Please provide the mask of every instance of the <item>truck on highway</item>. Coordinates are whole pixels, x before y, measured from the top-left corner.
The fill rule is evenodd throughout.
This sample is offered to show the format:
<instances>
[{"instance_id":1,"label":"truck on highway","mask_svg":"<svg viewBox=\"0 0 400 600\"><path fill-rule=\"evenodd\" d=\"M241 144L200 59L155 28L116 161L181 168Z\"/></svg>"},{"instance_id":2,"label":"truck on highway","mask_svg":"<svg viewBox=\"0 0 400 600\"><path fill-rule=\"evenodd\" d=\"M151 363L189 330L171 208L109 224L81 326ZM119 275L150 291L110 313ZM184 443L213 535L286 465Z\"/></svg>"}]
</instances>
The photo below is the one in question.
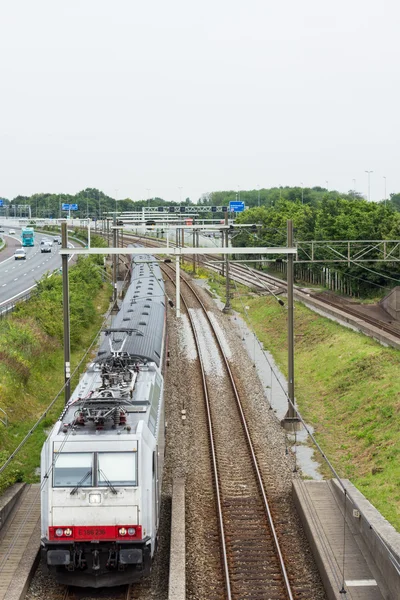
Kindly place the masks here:
<instances>
[{"instance_id":1,"label":"truck on highway","mask_svg":"<svg viewBox=\"0 0 400 600\"><path fill-rule=\"evenodd\" d=\"M23 227L22 230L21 236L22 240L22 246L34 246L34 229L31 227Z\"/></svg>"}]
</instances>

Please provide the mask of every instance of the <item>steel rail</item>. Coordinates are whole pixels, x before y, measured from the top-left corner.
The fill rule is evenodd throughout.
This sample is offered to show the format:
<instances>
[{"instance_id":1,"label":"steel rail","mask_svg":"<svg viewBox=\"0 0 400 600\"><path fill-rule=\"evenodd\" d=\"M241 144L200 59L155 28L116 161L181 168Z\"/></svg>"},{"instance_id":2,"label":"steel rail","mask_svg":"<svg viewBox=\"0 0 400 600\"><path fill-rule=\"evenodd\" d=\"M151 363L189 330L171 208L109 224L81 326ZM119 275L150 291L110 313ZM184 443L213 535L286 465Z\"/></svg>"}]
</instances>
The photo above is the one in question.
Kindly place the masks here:
<instances>
[{"instance_id":1,"label":"steel rail","mask_svg":"<svg viewBox=\"0 0 400 600\"><path fill-rule=\"evenodd\" d=\"M296 285L293 294L305 302L309 297L327 305L331 306L376 328L397 338L400 338L400 328L392 327L379 320L351 308L346 305L340 304L308 291ZM265 273L257 271L257 279L261 280L265 279L267 281L283 288L287 287L286 281L280 279ZM249 270L244 271L244 266L230 263L230 275L233 280L235 276L235 271L242 271L246 273L248 278L249 274ZM222 262L220 267L217 265L207 267L221 274L222 268ZM207 259L215 261L215 256L210 256L204 255L202 258L203 263L206 264ZM257 282L253 280L253 284L257 286ZM149 245L145 247L151 247L151 243Z\"/></svg>"},{"instance_id":2,"label":"steel rail","mask_svg":"<svg viewBox=\"0 0 400 600\"><path fill-rule=\"evenodd\" d=\"M265 490L261 474L242 405L233 374L227 357L223 349L223 345L204 305L197 292L185 278L181 278L194 295L200 305L216 339L227 370L234 394L251 459L262 500L278 558L279 565L283 579L285 590L288 600L294 599L282 552L280 546L267 496ZM188 311L190 321L192 326L201 367L207 410L214 474L215 482L219 479L215 447L213 436L213 426L204 367L202 363L197 334L191 315ZM221 523L221 535L223 535L223 514L219 490L218 493L218 512ZM224 564L225 568L229 569L227 561L226 550L226 544L224 540ZM174 271L173 267L168 264L168 268ZM182 296L182 300L187 309L187 305ZM225 577L229 580L229 574ZM174 283L173 279L169 279ZM230 594L227 598L231 598Z\"/></svg>"},{"instance_id":3,"label":"steel rail","mask_svg":"<svg viewBox=\"0 0 400 600\"><path fill-rule=\"evenodd\" d=\"M205 370L203 361L201 357L200 343L194 323L185 299L181 294L182 301L186 309L191 325L194 337L201 370L202 382L207 414L207 421L209 429L212 461L217 500L218 520L220 531L222 549L225 583L227 596L228 600L232 600L231 587L227 554L227 550L225 537L220 485L219 484L218 470L216 458L216 454L214 440L212 433L212 423L210 403L208 392ZM173 278L167 273L164 268L163 271L175 286ZM168 267L173 271L175 271L172 267ZM181 277L184 282L185 280Z\"/></svg>"}]
</instances>

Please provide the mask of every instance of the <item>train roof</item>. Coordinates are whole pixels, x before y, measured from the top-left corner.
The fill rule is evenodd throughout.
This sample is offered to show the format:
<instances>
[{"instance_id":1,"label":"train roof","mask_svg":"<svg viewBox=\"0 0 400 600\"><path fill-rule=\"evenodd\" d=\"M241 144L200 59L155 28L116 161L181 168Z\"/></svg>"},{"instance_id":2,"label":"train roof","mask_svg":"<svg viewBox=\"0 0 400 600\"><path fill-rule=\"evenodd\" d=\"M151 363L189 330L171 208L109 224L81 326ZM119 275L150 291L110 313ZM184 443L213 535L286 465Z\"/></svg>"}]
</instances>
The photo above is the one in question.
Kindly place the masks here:
<instances>
[{"instance_id":1,"label":"train roof","mask_svg":"<svg viewBox=\"0 0 400 600\"><path fill-rule=\"evenodd\" d=\"M161 369L165 340L165 328L166 310L163 279L160 268L152 256L143 254L136 257L132 264L131 282L118 313L114 318L109 328L104 331L103 338L95 360L90 364L73 393L51 436L54 441L65 443L65 435L82 436L88 441L94 440L93 435L105 435L108 440L117 434L119 441L137 431L140 423L145 422L154 436L158 427L163 398L163 379ZM79 440L73 437L68 439L67 446L74 442Z\"/></svg>"},{"instance_id":2,"label":"train roof","mask_svg":"<svg viewBox=\"0 0 400 600\"><path fill-rule=\"evenodd\" d=\"M155 436L159 422L159 418L163 400L163 380L161 374L154 364L140 366L133 380L133 384L120 387L110 387L99 393L102 383L102 370L100 364L92 363L76 388L52 435L54 441L58 439L64 440L65 434L74 430L74 435L83 436L87 441L95 436L97 440L99 434L108 438L118 435L118 439L122 441L124 437L137 432L137 428L140 422L144 421ZM70 437L67 443L74 443L74 437Z\"/></svg>"},{"instance_id":3,"label":"train roof","mask_svg":"<svg viewBox=\"0 0 400 600\"><path fill-rule=\"evenodd\" d=\"M135 257L132 267L131 283L118 313L113 319L111 327L105 331L105 336L101 344L96 358L96 362L102 362L108 359L116 352L122 352L142 359L146 361L155 362L159 368L163 354L162 350L166 308L164 283L159 265L155 261L154 256L143 254Z\"/></svg>"}]
</instances>

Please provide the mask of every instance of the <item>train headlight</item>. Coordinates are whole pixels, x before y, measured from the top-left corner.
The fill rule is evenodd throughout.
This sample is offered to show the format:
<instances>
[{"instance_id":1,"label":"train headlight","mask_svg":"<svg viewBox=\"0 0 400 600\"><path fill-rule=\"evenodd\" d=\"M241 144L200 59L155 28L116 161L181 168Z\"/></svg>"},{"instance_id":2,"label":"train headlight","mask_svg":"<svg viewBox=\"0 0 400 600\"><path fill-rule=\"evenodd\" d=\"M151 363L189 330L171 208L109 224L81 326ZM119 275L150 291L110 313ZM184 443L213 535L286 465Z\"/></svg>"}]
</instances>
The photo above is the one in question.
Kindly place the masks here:
<instances>
[{"instance_id":1,"label":"train headlight","mask_svg":"<svg viewBox=\"0 0 400 600\"><path fill-rule=\"evenodd\" d=\"M63 529L59 528L58 527L55 531L55 535L59 537L61 537L63 534Z\"/></svg>"},{"instance_id":2,"label":"train headlight","mask_svg":"<svg viewBox=\"0 0 400 600\"><path fill-rule=\"evenodd\" d=\"M72 535L72 529L68 528L67 527L64 531L64 535L68 537Z\"/></svg>"},{"instance_id":3,"label":"train headlight","mask_svg":"<svg viewBox=\"0 0 400 600\"><path fill-rule=\"evenodd\" d=\"M127 531L126 529L122 527L122 528L119 529L119 535L124 536L126 535Z\"/></svg>"},{"instance_id":4,"label":"train headlight","mask_svg":"<svg viewBox=\"0 0 400 600\"><path fill-rule=\"evenodd\" d=\"M131 527L127 530L129 536L134 536L136 533L136 529Z\"/></svg>"},{"instance_id":5,"label":"train headlight","mask_svg":"<svg viewBox=\"0 0 400 600\"><path fill-rule=\"evenodd\" d=\"M94 504L100 504L101 502L101 494L99 493L90 493L89 496L89 503Z\"/></svg>"}]
</instances>

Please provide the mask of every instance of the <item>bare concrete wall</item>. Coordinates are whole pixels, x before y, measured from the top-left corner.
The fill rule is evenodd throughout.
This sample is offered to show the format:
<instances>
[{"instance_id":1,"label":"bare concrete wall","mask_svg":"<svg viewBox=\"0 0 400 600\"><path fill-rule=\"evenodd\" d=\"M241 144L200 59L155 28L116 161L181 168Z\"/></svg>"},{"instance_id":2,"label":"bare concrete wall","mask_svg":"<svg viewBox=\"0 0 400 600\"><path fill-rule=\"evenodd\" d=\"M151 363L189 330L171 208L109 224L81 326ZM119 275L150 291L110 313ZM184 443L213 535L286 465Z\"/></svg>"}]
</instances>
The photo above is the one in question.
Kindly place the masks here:
<instances>
[{"instance_id":1,"label":"bare concrete wall","mask_svg":"<svg viewBox=\"0 0 400 600\"><path fill-rule=\"evenodd\" d=\"M380 304L393 319L400 321L400 286L396 286L384 299L380 301Z\"/></svg>"},{"instance_id":2,"label":"bare concrete wall","mask_svg":"<svg viewBox=\"0 0 400 600\"><path fill-rule=\"evenodd\" d=\"M356 528L364 541L391 594L394 599L400 598L400 534L394 528L363 495L349 480L341 480L348 493L349 513L353 515L353 510L357 510L360 514L360 517L351 519L352 526ZM332 480L333 486L338 496L343 498L343 491L336 481Z\"/></svg>"}]
</instances>

